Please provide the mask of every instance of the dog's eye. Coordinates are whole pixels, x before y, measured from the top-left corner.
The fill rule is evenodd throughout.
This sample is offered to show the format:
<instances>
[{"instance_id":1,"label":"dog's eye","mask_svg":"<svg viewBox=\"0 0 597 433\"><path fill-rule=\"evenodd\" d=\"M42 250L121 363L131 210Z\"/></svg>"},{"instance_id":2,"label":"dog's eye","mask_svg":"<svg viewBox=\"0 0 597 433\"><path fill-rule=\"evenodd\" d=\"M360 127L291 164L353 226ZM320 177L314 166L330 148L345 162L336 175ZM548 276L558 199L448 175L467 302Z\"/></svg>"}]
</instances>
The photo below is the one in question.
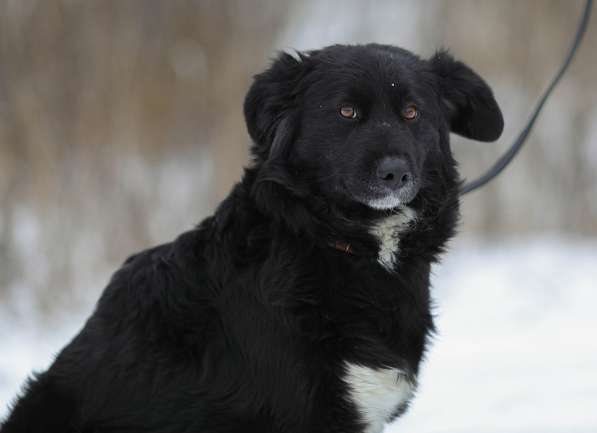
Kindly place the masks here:
<instances>
[{"instance_id":1,"label":"dog's eye","mask_svg":"<svg viewBox=\"0 0 597 433\"><path fill-rule=\"evenodd\" d=\"M413 105L410 105L403 109L401 114L404 119L409 120L413 120L417 118L419 114L417 107Z\"/></svg>"},{"instance_id":2,"label":"dog's eye","mask_svg":"<svg viewBox=\"0 0 597 433\"><path fill-rule=\"evenodd\" d=\"M339 112L342 117L349 119L355 119L357 116L357 108L351 105L344 105L340 107Z\"/></svg>"}]
</instances>

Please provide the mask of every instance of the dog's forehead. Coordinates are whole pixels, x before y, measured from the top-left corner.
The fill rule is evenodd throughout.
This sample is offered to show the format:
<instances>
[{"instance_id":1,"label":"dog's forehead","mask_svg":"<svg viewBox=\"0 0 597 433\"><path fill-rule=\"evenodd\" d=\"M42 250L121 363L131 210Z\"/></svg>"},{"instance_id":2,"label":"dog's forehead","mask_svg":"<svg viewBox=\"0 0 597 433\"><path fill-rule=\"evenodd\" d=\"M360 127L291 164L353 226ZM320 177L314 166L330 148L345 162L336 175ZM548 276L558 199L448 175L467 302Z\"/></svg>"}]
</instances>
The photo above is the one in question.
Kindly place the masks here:
<instances>
[{"instance_id":1,"label":"dog's forehead","mask_svg":"<svg viewBox=\"0 0 597 433\"><path fill-rule=\"evenodd\" d=\"M314 66L323 80L335 86L365 85L369 87L378 86L389 87L396 90L404 90L414 83L422 66L422 62L418 57L406 50L391 46L371 44L362 46L334 46L323 49L314 59Z\"/></svg>"}]
</instances>

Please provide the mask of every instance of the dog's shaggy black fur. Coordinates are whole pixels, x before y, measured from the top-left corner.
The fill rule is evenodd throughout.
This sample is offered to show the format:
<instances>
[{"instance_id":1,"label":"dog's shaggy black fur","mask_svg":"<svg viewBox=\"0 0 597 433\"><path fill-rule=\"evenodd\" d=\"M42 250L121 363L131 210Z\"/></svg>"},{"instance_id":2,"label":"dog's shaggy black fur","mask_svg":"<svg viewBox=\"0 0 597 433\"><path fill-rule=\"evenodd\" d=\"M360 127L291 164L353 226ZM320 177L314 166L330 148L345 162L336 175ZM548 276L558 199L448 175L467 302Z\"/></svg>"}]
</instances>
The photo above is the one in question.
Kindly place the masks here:
<instances>
[{"instance_id":1,"label":"dog's shaggy black fur","mask_svg":"<svg viewBox=\"0 0 597 433\"><path fill-rule=\"evenodd\" d=\"M31 379L1 429L2 433L50 432L374 432L405 408L433 325L429 295L429 268L454 232L458 216L459 178L449 145L449 131L487 142L500 136L504 121L490 89L477 74L442 51L427 61L399 48L379 45L337 46L295 55L281 54L267 71L257 76L246 98L245 113L255 161L212 217L174 241L134 255L116 272L82 331L63 349L49 369ZM377 411L374 400L382 392L381 403L397 401L396 407ZM396 374L394 381L385 383L378 375L388 371ZM380 174L380 163L390 160L390 171ZM403 399L390 395L393 388L405 390ZM352 367L366 376L350 374Z\"/></svg>"}]
</instances>

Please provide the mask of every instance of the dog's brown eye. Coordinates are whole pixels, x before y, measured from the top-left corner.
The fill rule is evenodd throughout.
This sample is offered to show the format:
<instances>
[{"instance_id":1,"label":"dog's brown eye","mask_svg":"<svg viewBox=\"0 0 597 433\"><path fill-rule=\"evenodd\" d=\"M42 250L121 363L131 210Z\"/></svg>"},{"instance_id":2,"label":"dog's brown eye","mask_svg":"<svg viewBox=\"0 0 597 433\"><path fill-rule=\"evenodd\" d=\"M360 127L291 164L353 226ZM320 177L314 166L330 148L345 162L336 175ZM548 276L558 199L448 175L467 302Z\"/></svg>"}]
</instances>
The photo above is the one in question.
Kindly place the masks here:
<instances>
[{"instance_id":1,"label":"dog's brown eye","mask_svg":"<svg viewBox=\"0 0 597 433\"><path fill-rule=\"evenodd\" d=\"M417 107L413 105L409 105L402 111L402 115L404 119L411 120L413 120L417 118L419 114Z\"/></svg>"},{"instance_id":2,"label":"dog's brown eye","mask_svg":"<svg viewBox=\"0 0 597 433\"><path fill-rule=\"evenodd\" d=\"M351 119L355 119L357 116L357 111L355 107L350 105L343 105L345 106L341 106L339 111L341 116L345 118Z\"/></svg>"}]
</instances>

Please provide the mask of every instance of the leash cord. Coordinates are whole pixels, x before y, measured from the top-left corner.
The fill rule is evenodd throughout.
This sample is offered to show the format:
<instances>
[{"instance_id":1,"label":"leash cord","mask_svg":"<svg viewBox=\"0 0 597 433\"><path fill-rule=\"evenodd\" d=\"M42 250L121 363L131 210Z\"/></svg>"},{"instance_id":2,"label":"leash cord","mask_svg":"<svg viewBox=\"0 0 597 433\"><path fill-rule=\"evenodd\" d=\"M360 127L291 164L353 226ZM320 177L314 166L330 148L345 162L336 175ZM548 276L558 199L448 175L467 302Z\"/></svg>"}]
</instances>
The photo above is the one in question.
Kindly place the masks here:
<instances>
[{"instance_id":1,"label":"leash cord","mask_svg":"<svg viewBox=\"0 0 597 433\"><path fill-rule=\"evenodd\" d=\"M539 100L526 125L510 147L494 164L487 172L476 179L465 184L460 190L463 195L480 188L492 180L502 172L511 162L520 150L528 137L547 100L561 79L571 63L577 51L586 32L588 26L593 0L587 0L581 17L573 43L563 63L547 88L543 95Z\"/></svg>"}]
</instances>

